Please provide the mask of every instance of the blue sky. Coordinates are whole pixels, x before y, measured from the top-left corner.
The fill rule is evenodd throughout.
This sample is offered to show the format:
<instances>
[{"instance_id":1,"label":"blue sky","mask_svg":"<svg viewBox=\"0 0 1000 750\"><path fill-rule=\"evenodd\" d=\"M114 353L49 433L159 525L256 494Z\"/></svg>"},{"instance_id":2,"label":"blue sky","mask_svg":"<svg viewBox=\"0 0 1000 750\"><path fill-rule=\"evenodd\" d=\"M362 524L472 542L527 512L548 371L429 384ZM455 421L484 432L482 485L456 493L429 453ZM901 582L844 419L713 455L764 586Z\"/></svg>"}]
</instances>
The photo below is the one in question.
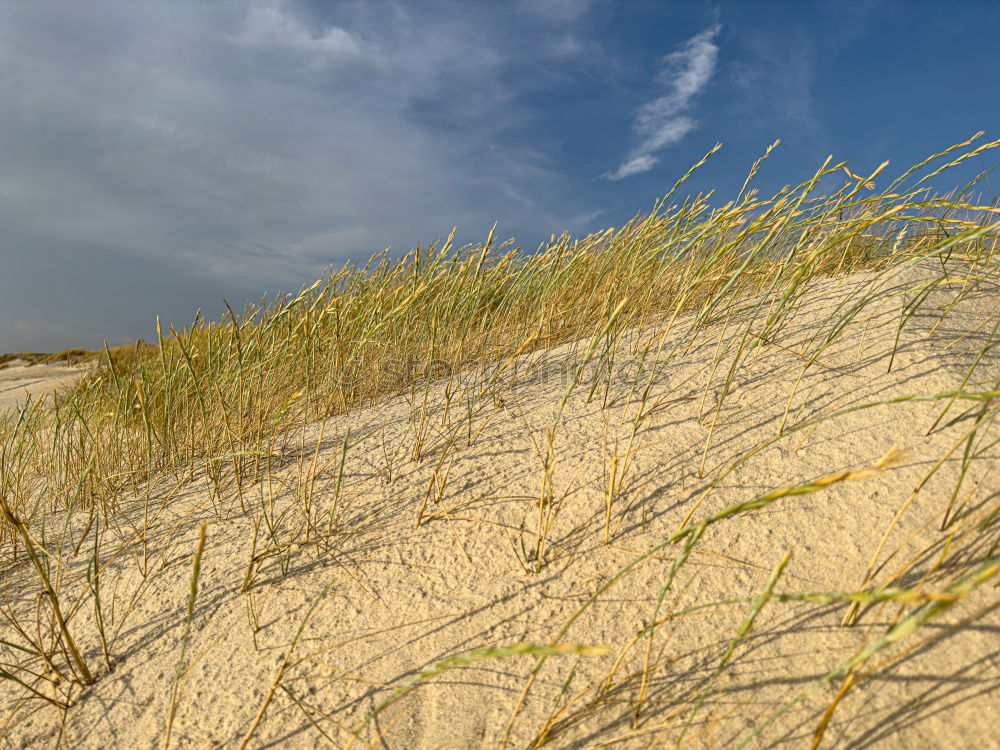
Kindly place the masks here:
<instances>
[{"instance_id":1,"label":"blue sky","mask_svg":"<svg viewBox=\"0 0 1000 750\"><path fill-rule=\"evenodd\" d=\"M0 16L0 352L123 343L150 335L156 315L181 326L201 307L217 318L224 297L236 303L313 281L327 266L389 246L403 250L447 234L457 224L462 241L482 239L497 219L500 234L530 248L563 229L578 234L621 223L651 203L718 141L725 147L687 184L690 193L717 188L720 203L736 195L750 165L778 137L782 142L754 183L767 194L807 178L830 154L862 173L890 159L883 184L923 157L983 130L994 140L1000 107L1000 66L995 49L1000 2L900 0L779 1L529 0L486 2L439 0L90 0L1 0ZM990 153L937 184L946 190L994 164Z\"/></svg>"}]
</instances>

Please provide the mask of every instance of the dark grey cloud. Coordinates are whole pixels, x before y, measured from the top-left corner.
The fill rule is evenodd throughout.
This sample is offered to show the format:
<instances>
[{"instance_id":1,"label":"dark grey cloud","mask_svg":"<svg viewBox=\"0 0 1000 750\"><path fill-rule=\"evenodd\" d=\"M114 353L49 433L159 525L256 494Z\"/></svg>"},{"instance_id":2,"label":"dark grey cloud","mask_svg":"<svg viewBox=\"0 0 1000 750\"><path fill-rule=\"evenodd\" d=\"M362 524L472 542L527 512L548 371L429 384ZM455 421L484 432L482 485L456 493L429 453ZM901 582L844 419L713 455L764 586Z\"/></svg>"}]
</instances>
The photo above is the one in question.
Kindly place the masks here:
<instances>
[{"instance_id":1,"label":"dark grey cloud","mask_svg":"<svg viewBox=\"0 0 1000 750\"><path fill-rule=\"evenodd\" d=\"M102 337L125 339L141 335L157 312L177 321L190 317L196 304L217 305L224 294L252 294L254 289L296 288L330 263L393 245L396 249L431 240L458 225L469 239L483 234L498 217L506 230L556 231L592 214L570 197L568 184L541 153L507 135L529 113L519 102L520 91L505 73L511 61L571 55L573 50L556 50L544 33L517 36L486 10L455 3L358 2L310 3L273 0L202 2L108 0L48 0L44 3L6 3L0 11L0 87L5 113L0 129L0 350L98 344ZM566 24L585 12L587 3L566 1L557 15ZM25 295L24 289L60 289L54 298ZM538 11L525 3L523 16Z\"/></svg>"}]
</instances>

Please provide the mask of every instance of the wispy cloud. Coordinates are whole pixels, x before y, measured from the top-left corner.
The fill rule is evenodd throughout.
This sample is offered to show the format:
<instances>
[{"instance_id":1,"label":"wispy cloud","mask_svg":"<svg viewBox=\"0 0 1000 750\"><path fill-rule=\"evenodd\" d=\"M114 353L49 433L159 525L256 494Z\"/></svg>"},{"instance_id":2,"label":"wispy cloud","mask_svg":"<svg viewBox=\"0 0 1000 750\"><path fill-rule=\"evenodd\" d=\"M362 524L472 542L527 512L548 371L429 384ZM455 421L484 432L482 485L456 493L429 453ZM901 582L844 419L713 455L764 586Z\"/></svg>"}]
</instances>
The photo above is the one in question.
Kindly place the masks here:
<instances>
[{"instance_id":1,"label":"wispy cloud","mask_svg":"<svg viewBox=\"0 0 1000 750\"><path fill-rule=\"evenodd\" d=\"M818 50L814 41L806 34L785 31L778 40L767 34L743 34L740 41L746 52L746 58L735 62L730 68L731 82L738 95L737 101L748 122L769 133L778 128L793 126L796 134L818 142L824 138L824 130L815 110L815 93Z\"/></svg>"},{"instance_id":2,"label":"wispy cloud","mask_svg":"<svg viewBox=\"0 0 1000 750\"><path fill-rule=\"evenodd\" d=\"M352 57L360 54L360 48L356 39L346 30L333 26L323 29L321 33L315 34L304 24L284 9L284 3L275 0L257 3L248 10L242 33L237 37L238 41L251 46L266 47L332 57Z\"/></svg>"},{"instance_id":3,"label":"wispy cloud","mask_svg":"<svg viewBox=\"0 0 1000 750\"><path fill-rule=\"evenodd\" d=\"M694 96L706 86L715 71L719 49L714 41L721 28L719 24L715 24L680 45L678 49L663 58L661 71L657 78L658 82L667 88L667 93L644 104L638 111L633 127L637 142L628 156L613 173L607 175L608 179L617 180L652 169L659 161L658 153L679 140L697 127L697 121L683 114Z\"/></svg>"}]
</instances>

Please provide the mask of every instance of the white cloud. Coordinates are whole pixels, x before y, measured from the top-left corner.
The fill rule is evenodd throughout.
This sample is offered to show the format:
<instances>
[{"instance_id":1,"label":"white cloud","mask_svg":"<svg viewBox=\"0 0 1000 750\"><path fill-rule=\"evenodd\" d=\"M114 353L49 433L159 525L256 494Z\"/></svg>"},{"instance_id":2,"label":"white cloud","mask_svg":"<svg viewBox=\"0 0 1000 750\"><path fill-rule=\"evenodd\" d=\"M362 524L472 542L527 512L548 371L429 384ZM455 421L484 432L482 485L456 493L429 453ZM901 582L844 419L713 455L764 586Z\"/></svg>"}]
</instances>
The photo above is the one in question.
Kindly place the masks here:
<instances>
[{"instance_id":1,"label":"white cloud","mask_svg":"<svg viewBox=\"0 0 1000 750\"><path fill-rule=\"evenodd\" d=\"M669 90L666 94L644 104L639 110L633 124L633 131L638 141L627 157L614 172L607 175L608 179L617 180L652 169L659 161L658 152L678 141L698 126L696 121L682 114L688 107L693 97L707 85L715 70L719 50L714 41L721 28L719 24L715 24L685 42L675 51L665 56L657 80Z\"/></svg>"}]
</instances>

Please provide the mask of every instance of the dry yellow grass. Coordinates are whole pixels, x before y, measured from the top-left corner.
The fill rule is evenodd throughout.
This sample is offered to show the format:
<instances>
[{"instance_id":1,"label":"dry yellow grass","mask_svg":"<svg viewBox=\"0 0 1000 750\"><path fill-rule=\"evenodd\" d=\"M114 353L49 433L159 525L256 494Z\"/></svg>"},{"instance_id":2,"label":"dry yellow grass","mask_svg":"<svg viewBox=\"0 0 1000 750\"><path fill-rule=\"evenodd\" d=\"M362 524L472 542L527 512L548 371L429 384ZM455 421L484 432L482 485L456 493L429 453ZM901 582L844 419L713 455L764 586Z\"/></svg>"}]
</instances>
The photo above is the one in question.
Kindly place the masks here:
<instances>
[{"instance_id":1,"label":"dry yellow grass","mask_svg":"<svg viewBox=\"0 0 1000 750\"><path fill-rule=\"evenodd\" d=\"M226 745L468 744L531 746L895 743L931 726L918 694L889 689L876 721L895 716L892 733L864 729L864 702L851 701L866 685L950 631L974 652L977 628L995 628L998 516L998 209L969 199L974 183L943 197L928 195L922 182L1000 142L971 147L979 136L932 156L875 193L884 166L865 176L829 161L800 185L763 199L746 183L735 200L712 209L704 196L675 199L694 166L651 211L622 227L575 240L563 235L531 254L495 241L456 249L451 241L333 271L298 294L160 334L156 346L114 351L70 393L0 416L0 737L3 743ZM441 601L388 603L384 626L353 607L351 596L410 591L382 568L404 551L447 572ZM92 724L125 675L138 696L136 729L125 729L125 707ZM231 704L193 675L227 669L247 677ZM942 742L968 738L982 727L945 702L940 710L962 716L931 731ZM845 527L821 505L794 507L792 500L816 494L842 504ZM210 628L203 607L234 607L243 613ZM847 181L831 195L814 195L821 178L847 173ZM882 425L910 443L904 455L882 444ZM471 624L460 636L434 623L446 613ZM873 482L888 494L873 506L855 498ZM246 661L220 666L216 642ZM504 636L521 617L532 621L519 638ZM782 666L753 665L755 648ZM433 693L450 709L420 709ZM713 560L723 577L697 578ZM1000 679L996 666L980 676L987 686ZM831 657L805 667L810 649ZM365 656L338 667L343 650ZM475 684L444 676L475 673ZM394 643L391 660L374 643ZM322 615L332 598L343 613Z\"/></svg>"}]
</instances>

